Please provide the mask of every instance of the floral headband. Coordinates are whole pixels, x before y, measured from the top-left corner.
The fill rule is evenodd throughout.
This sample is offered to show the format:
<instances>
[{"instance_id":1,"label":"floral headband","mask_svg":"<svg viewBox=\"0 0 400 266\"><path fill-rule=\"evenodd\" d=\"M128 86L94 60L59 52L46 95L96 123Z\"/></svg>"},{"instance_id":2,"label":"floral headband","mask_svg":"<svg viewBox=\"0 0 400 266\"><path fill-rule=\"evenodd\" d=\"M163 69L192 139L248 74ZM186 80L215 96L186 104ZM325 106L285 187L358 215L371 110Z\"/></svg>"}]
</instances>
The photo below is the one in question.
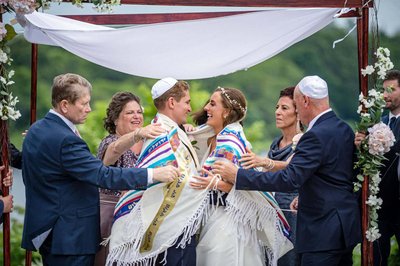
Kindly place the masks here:
<instances>
[{"instance_id":1,"label":"floral headband","mask_svg":"<svg viewBox=\"0 0 400 266\"><path fill-rule=\"evenodd\" d=\"M242 111L245 116L247 109L248 108L243 108L239 102L235 100L232 100L225 89L226 88L220 87L218 85L218 89L220 89L222 94L226 97L231 105L235 106L235 105Z\"/></svg>"}]
</instances>

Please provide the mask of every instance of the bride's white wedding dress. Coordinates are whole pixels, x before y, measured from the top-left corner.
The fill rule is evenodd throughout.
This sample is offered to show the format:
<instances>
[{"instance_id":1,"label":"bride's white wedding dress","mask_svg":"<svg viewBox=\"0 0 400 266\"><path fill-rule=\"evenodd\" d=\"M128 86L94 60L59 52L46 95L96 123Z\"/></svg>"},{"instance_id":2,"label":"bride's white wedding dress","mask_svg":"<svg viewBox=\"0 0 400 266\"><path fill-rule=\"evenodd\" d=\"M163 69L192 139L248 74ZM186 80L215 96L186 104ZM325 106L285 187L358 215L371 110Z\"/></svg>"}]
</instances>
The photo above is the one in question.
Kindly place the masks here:
<instances>
[{"instance_id":1,"label":"bride's white wedding dress","mask_svg":"<svg viewBox=\"0 0 400 266\"><path fill-rule=\"evenodd\" d=\"M201 229L197 250L197 266L223 265L236 266L262 266L266 264L265 260L267 256L269 265L276 265L278 258L294 247L287 237L287 223L270 193L251 191L236 191L233 187L226 199L226 206L219 206L213 205L208 219ZM202 164L205 169L210 170L213 163L219 159L229 160L237 165L248 144L241 125L236 122L225 127L217 136L215 150L206 152ZM218 192L220 197L223 192ZM215 198L216 193L212 193Z\"/></svg>"}]
</instances>

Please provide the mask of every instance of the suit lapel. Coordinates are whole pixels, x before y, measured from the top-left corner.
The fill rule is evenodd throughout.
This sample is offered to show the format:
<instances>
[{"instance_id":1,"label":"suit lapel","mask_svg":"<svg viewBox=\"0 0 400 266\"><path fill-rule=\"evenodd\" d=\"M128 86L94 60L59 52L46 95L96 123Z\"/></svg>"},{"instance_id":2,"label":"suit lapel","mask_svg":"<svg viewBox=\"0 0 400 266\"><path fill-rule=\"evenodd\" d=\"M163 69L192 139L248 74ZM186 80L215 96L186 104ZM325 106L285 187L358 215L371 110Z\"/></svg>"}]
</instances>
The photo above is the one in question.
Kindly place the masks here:
<instances>
[{"instance_id":1,"label":"suit lapel","mask_svg":"<svg viewBox=\"0 0 400 266\"><path fill-rule=\"evenodd\" d=\"M382 122L386 124L387 126L389 122L389 116L387 115L382 117Z\"/></svg>"}]
</instances>

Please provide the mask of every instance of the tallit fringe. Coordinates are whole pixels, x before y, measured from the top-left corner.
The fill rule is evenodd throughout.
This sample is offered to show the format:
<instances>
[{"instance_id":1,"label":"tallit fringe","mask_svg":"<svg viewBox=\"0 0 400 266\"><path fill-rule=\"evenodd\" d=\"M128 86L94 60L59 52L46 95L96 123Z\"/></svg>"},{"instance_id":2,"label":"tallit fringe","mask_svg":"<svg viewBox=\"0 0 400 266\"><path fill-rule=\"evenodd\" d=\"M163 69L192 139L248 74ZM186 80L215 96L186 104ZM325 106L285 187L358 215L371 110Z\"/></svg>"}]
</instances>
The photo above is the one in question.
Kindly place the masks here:
<instances>
[{"instance_id":1,"label":"tallit fringe","mask_svg":"<svg viewBox=\"0 0 400 266\"><path fill-rule=\"evenodd\" d=\"M108 238L104 238L102 242L100 242L100 245L103 246L107 246L110 240L110 237L106 237Z\"/></svg>"},{"instance_id":2,"label":"tallit fringe","mask_svg":"<svg viewBox=\"0 0 400 266\"><path fill-rule=\"evenodd\" d=\"M142 219L132 219L128 218L129 222L126 223L125 232L127 232L126 239L127 242L110 250L107 259L106 265L115 266L113 265L122 266L151 266L156 264L157 258L161 253L164 253L162 263L166 264L167 249L172 246L176 245L181 248L185 248L187 243L191 240L191 238L199 229L202 224L205 223L210 215L210 208L208 192L202 202L199 208L191 218L187 222L183 229L170 239L166 241L164 245L158 249L144 256L139 252L141 243L145 230L143 227ZM141 217L141 201L135 207L128 215L131 216ZM183 237L177 244L179 237Z\"/></svg>"},{"instance_id":3,"label":"tallit fringe","mask_svg":"<svg viewBox=\"0 0 400 266\"><path fill-rule=\"evenodd\" d=\"M277 265L278 258L281 257L281 246L287 244L287 239L283 234L282 230L276 210L265 201L255 201L251 196L245 194L251 192L239 191L235 191L233 188L226 199L227 205L225 209L229 217L227 226L233 226L236 228L238 238L242 240L247 245L257 246L262 249L264 249L269 261L269 265ZM258 235L259 233L264 234L268 242L260 242ZM276 227L272 229L267 225L271 223ZM270 232L275 232L271 239Z\"/></svg>"}]
</instances>

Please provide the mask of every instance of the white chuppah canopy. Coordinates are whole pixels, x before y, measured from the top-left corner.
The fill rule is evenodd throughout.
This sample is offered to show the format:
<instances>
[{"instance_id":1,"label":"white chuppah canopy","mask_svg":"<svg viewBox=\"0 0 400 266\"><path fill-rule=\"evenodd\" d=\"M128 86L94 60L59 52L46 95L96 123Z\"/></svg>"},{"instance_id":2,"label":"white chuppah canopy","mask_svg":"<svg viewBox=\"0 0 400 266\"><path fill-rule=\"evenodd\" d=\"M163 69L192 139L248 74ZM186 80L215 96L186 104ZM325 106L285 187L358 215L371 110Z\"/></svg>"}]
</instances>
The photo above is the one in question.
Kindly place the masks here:
<instances>
[{"instance_id":1,"label":"white chuppah canopy","mask_svg":"<svg viewBox=\"0 0 400 266\"><path fill-rule=\"evenodd\" d=\"M180 79L199 79L228 74L251 67L273 56L325 27L333 21L340 9L326 8L315 8L311 9L279 9L255 12L217 18L133 26L118 29L90 24L52 15L35 12L26 16L20 22L24 27L25 38L32 43L60 46L74 54L99 65L133 75L152 78L160 78L171 76Z\"/></svg>"}]
</instances>

